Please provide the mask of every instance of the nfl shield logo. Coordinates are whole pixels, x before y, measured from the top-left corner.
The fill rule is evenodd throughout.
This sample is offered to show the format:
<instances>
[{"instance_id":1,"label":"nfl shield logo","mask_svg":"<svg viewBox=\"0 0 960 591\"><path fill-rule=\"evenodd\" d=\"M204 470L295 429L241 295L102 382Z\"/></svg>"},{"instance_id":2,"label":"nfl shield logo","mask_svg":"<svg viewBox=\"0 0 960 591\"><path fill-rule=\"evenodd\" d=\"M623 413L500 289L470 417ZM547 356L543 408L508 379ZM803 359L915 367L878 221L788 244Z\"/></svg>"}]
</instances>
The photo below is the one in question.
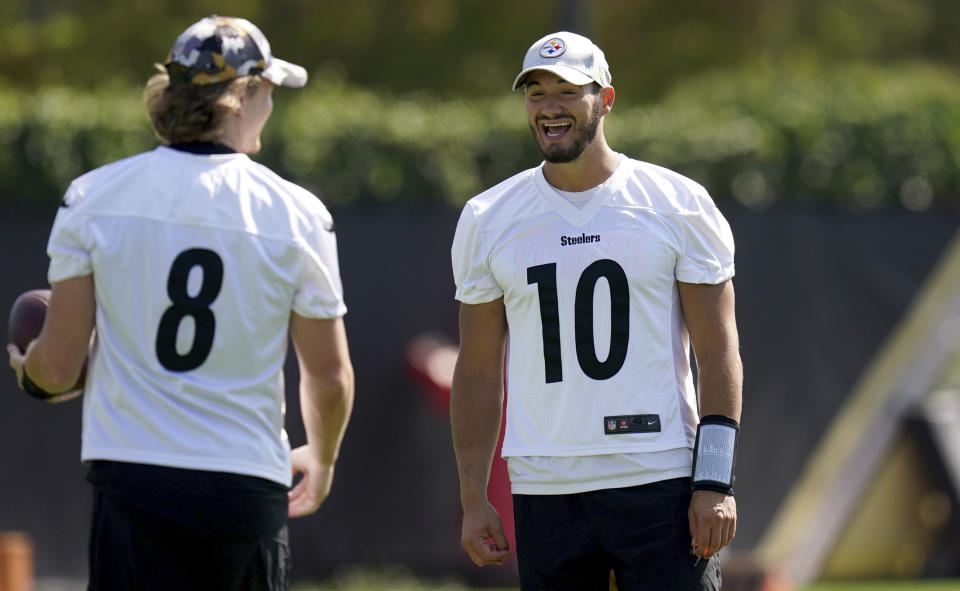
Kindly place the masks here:
<instances>
[{"instance_id":1,"label":"nfl shield logo","mask_svg":"<svg viewBox=\"0 0 960 591\"><path fill-rule=\"evenodd\" d=\"M616 421L611 419L607 421L607 429L611 431L616 429Z\"/></svg>"}]
</instances>

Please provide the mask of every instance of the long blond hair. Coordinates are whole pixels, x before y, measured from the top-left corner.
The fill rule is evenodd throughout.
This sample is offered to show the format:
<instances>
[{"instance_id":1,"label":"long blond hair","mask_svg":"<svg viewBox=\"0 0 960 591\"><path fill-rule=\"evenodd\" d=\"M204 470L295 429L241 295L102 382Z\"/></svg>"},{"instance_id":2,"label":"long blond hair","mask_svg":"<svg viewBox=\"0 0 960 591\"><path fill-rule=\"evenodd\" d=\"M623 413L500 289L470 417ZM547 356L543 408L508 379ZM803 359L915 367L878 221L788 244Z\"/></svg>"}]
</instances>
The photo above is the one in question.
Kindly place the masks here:
<instances>
[{"instance_id":1,"label":"long blond hair","mask_svg":"<svg viewBox=\"0 0 960 591\"><path fill-rule=\"evenodd\" d=\"M185 83L171 84L169 76L164 71L151 77L146 84L143 93L145 104L156 135L159 139L168 144L197 141L215 141L223 134L223 123L239 109L243 96L253 95L265 82L258 76L244 76L223 82L205 85Z\"/></svg>"}]
</instances>

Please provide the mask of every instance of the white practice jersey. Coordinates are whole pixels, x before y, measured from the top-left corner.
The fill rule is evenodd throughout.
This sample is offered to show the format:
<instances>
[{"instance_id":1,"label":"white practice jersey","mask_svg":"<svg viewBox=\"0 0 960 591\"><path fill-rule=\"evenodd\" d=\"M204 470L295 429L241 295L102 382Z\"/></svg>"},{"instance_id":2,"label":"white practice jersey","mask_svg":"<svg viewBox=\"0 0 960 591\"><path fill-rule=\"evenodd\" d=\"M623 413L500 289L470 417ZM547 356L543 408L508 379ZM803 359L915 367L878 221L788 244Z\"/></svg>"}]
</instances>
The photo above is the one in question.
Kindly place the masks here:
<instances>
[{"instance_id":1,"label":"white practice jersey","mask_svg":"<svg viewBox=\"0 0 960 591\"><path fill-rule=\"evenodd\" d=\"M194 154L161 147L88 172L71 183L54 224L48 247L50 284L93 273L95 286L97 339L86 380L83 410L82 460L102 459L252 475L289 485L291 480L290 449L284 429L284 396L283 373L291 311L308 318L337 318L345 313L333 225L329 212L315 196L241 154Z\"/></svg>"},{"instance_id":2,"label":"white practice jersey","mask_svg":"<svg viewBox=\"0 0 960 591\"><path fill-rule=\"evenodd\" d=\"M563 457L660 452L674 453L687 468L698 421L697 403L689 359L689 342L676 283L718 284L734 276L734 245L729 226L703 187L667 169L621 156L618 168L579 209L561 196L546 180L541 167L522 172L470 200L461 214L452 250L457 300L474 305L503 297L509 330L508 343L506 432L502 452L504 456Z\"/></svg>"}]
</instances>

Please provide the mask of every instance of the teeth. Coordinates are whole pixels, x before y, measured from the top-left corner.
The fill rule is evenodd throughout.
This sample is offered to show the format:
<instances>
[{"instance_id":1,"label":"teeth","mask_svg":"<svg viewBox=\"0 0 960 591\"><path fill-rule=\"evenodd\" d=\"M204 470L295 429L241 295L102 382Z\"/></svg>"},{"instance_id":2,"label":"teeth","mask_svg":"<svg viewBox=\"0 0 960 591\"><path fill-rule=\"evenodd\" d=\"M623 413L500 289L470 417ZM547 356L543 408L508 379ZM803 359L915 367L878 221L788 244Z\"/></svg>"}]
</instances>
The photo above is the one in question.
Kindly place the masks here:
<instances>
[{"instance_id":1,"label":"teeth","mask_svg":"<svg viewBox=\"0 0 960 591\"><path fill-rule=\"evenodd\" d=\"M546 135L551 137L560 136L565 129L571 126L571 122L543 122L544 131Z\"/></svg>"}]
</instances>

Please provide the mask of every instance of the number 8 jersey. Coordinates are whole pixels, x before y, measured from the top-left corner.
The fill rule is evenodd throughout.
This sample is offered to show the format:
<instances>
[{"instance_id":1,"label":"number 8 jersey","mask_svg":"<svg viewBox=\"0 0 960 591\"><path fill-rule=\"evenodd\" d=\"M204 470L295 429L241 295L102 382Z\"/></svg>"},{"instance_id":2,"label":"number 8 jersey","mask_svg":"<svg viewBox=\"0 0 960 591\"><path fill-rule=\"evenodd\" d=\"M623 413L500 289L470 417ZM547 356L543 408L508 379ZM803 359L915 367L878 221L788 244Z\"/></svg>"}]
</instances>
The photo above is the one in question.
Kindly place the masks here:
<instances>
[{"instance_id":1,"label":"number 8 jersey","mask_svg":"<svg viewBox=\"0 0 960 591\"><path fill-rule=\"evenodd\" d=\"M502 452L504 456L580 456L660 451L693 447L698 415L689 357L689 342L676 283L718 284L734 275L734 245L729 226L703 187L671 170L621 156L617 169L580 208L574 205L547 183L541 167L522 172L470 200L461 214L451 252L458 301L477 305L503 297L508 324L507 397L506 431Z\"/></svg>"},{"instance_id":2,"label":"number 8 jersey","mask_svg":"<svg viewBox=\"0 0 960 591\"><path fill-rule=\"evenodd\" d=\"M101 459L236 473L291 484L289 445L285 434L283 372L291 311L308 318L336 318L345 313L332 219L317 197L240 154L197 154L161 147L94 170L73 181L58 212L48 245L50 283L93 273L95 286L97 343L90 362L84 397L82 460Z\"/></svg>"}]
</instances>

